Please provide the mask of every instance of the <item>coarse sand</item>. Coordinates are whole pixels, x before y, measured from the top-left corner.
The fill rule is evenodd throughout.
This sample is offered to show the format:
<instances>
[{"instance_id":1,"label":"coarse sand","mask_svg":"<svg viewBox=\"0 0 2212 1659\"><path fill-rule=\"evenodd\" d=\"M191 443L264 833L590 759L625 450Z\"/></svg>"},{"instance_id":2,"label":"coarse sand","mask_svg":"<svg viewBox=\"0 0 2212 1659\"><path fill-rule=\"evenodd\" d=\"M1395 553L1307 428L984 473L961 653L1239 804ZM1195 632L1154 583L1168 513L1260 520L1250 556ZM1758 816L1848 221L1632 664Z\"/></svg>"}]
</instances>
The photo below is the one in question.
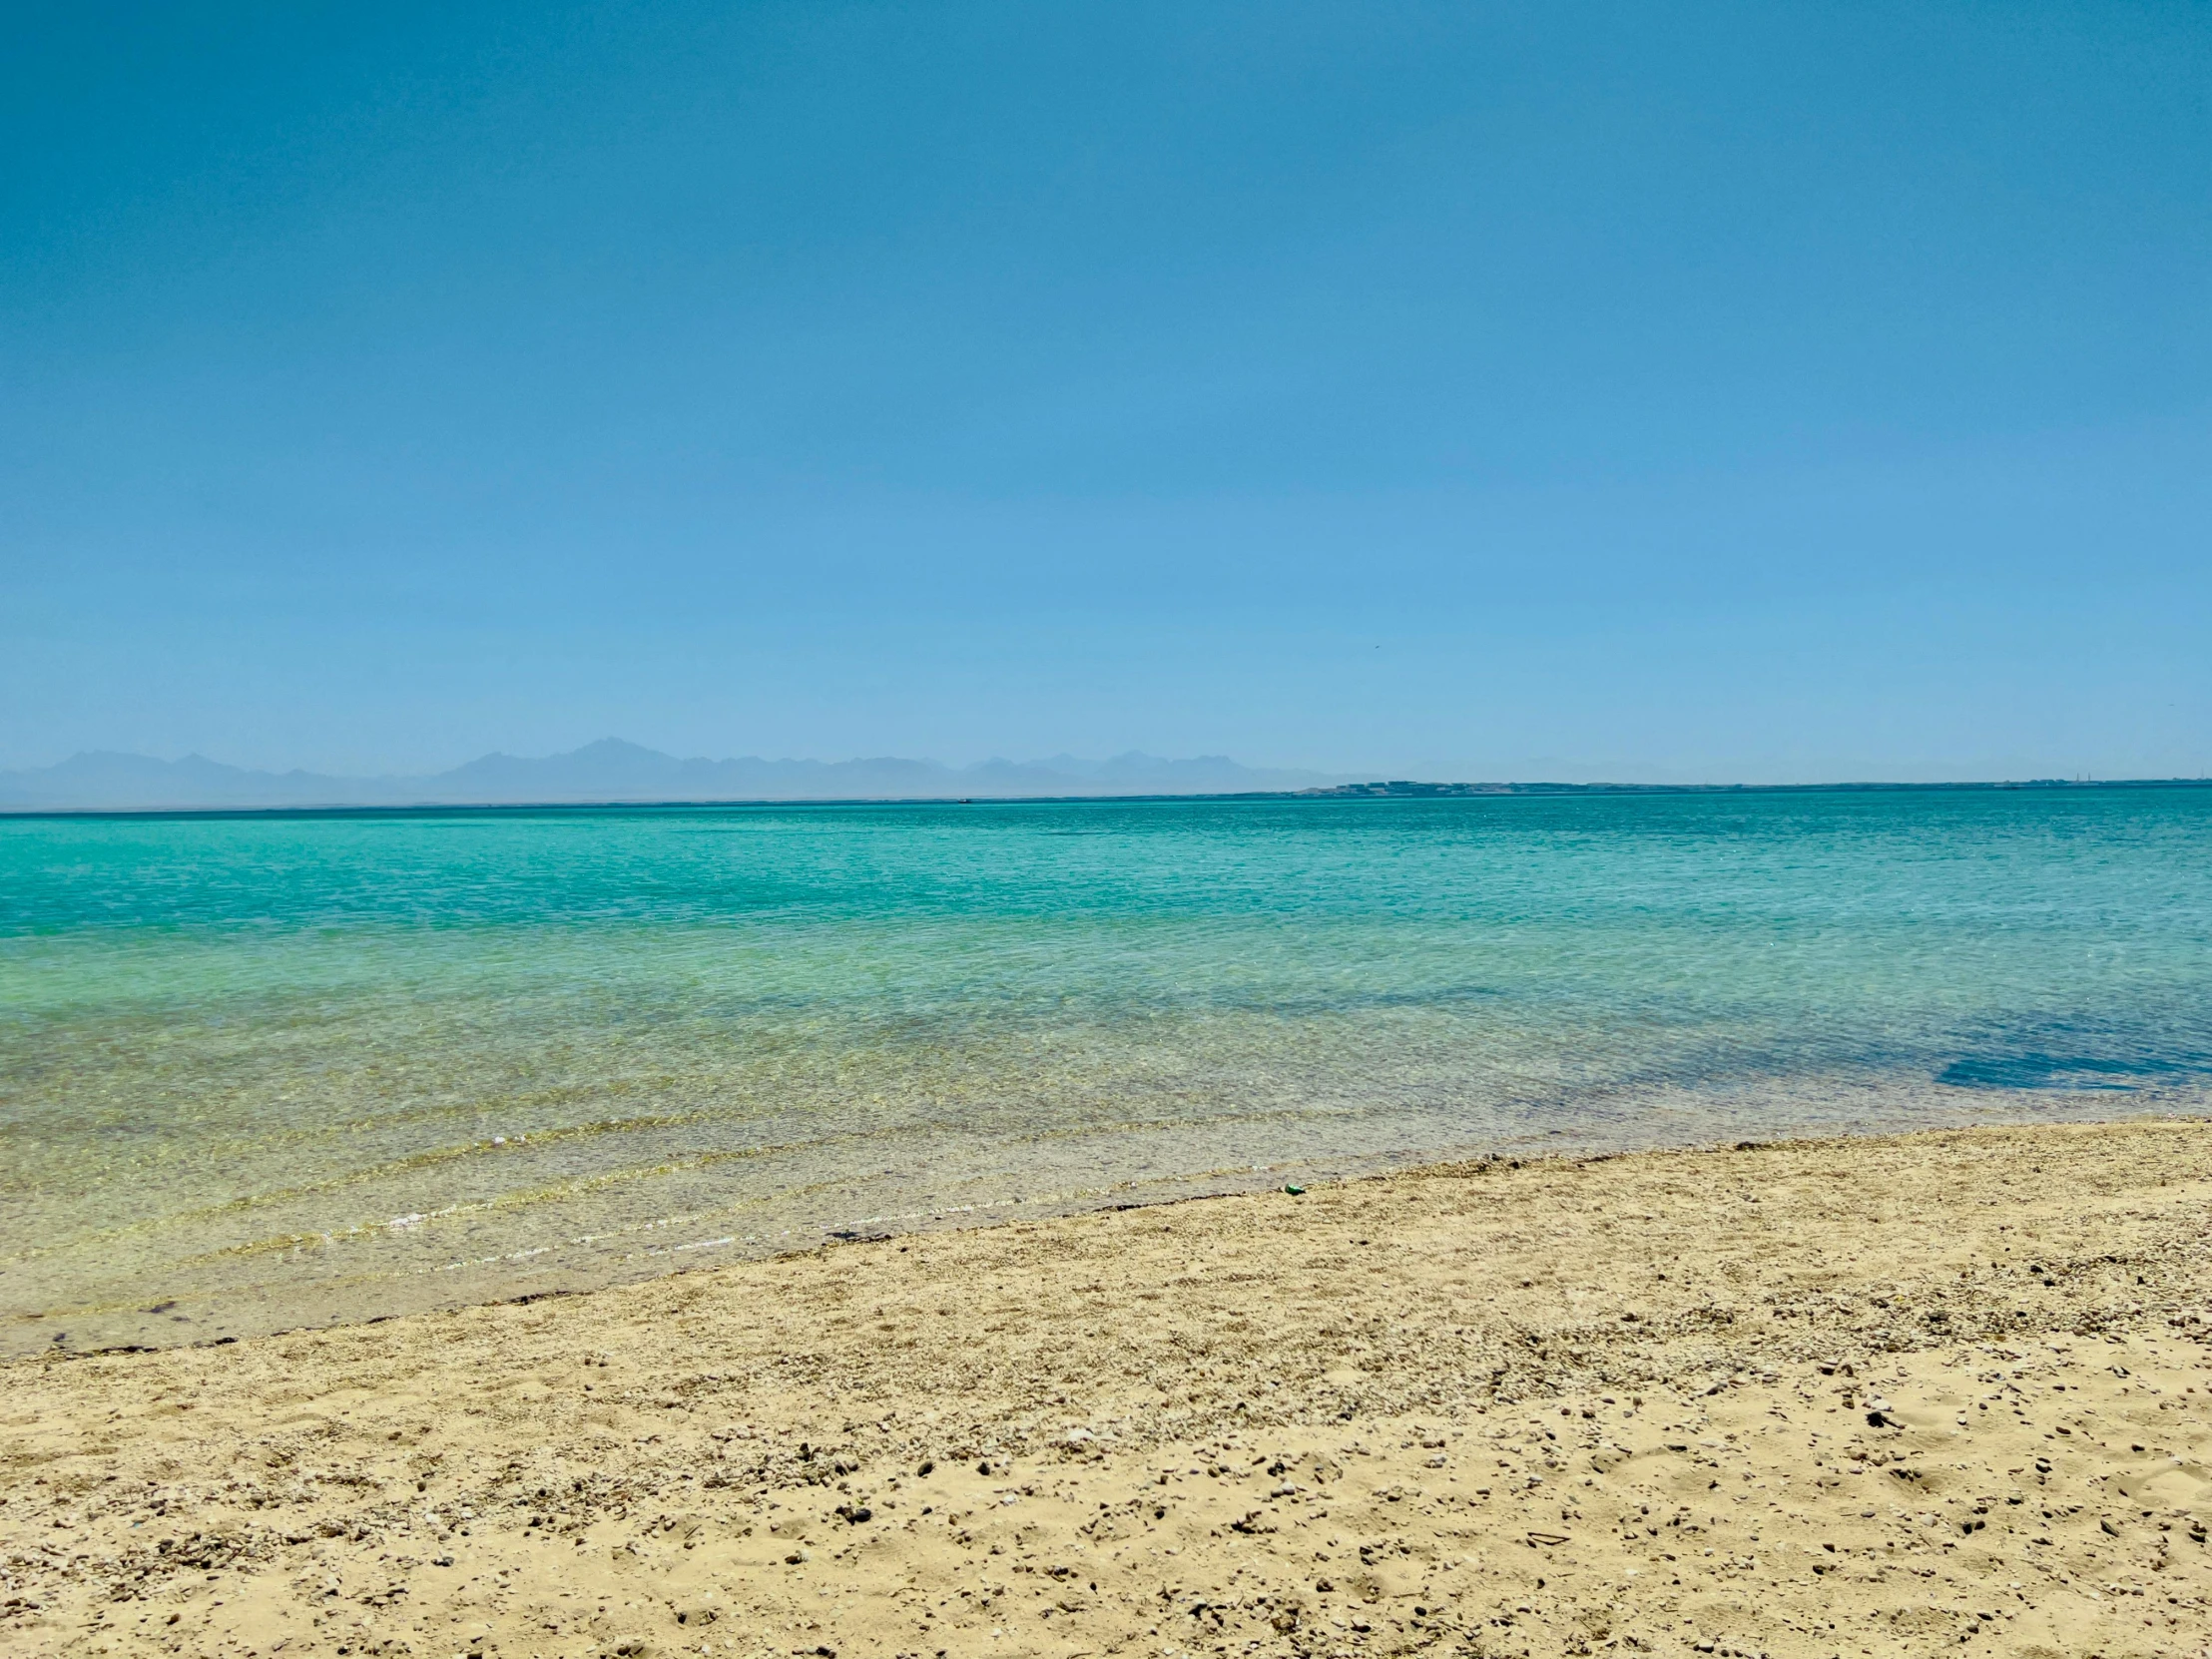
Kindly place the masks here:
<instances>
[{"instance_id":1,"label":"coarse sand","mask_svg":"<svg viewBox=\"0 0 2212 1659\"><path fill-rule=\"evenodd\" d=\"M603 1291L193 1349L24 1361L0 1367L0 1649L11 1655L906 1655L1772 1654L2208 1655L2212 1644L2212 1123L2139 1121L1422 1169L1327 1187L853 1244Z\"/></svg>"}]
</instances>

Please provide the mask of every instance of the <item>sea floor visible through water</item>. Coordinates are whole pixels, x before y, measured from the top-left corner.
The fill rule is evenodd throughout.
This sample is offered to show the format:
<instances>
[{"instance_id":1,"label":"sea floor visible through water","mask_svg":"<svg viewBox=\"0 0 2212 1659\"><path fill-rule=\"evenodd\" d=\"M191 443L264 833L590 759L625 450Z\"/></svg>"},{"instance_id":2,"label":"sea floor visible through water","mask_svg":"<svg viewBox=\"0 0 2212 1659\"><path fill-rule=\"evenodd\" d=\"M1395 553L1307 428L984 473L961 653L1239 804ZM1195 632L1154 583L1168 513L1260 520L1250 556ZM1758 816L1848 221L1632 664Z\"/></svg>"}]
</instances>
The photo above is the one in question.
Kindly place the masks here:
<instances>
[{"instance_id":1,"label":"sea floor visible through water","mask_svg":"<svg viewBox=\"0 0 2212 1659\"><path fill-rule=\"evenodd\" d=\"M2212 1107L2212 788L1812 792L1345 802L1285 800L26 818L0 825L0 1352L162 1346L612 1282L846 1237L1163 1200L1489 1152L1517 1156L1925 1127L2202 1112Z\"/></svg>"}]
</instances>

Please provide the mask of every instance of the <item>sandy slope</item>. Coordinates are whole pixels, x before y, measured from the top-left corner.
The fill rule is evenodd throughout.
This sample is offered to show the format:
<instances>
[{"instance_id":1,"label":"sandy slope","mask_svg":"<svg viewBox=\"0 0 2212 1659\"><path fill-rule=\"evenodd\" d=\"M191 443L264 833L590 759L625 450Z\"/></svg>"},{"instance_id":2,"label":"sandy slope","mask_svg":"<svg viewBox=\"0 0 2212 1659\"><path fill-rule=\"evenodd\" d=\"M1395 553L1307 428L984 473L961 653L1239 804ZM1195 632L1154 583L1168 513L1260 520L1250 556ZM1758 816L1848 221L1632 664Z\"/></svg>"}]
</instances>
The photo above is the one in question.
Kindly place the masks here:
<instances>
[{"instance_id":1,"label":"sandy slope","mask_svg":"<svg viewBox=\"0 0 2212 1659\"><path fill-rule=\"evenodd\" d=\"M1330 1188L848 1247L607 1292L198 1350L21 1363L0 1370L0 1645L9 1653L557 1654L1678 1653L2205 1654L2212 1646L2212 1124L1970 1132L1598 1161L1458 1166Z\"/></svg>"}]
</instances>

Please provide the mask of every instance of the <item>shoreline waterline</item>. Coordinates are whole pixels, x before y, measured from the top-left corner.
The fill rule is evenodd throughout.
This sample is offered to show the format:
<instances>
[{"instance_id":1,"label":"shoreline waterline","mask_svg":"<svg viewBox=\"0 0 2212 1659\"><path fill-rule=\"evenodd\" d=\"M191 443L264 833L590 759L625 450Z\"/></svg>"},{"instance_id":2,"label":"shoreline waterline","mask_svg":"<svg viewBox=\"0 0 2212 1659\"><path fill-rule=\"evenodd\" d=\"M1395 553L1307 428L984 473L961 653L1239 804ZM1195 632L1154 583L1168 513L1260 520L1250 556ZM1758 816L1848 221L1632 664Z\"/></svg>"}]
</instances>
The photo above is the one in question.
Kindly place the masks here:
<instances>
[{"instance_id":1,"label":"shoreline waterline","mask_svg":"<svg viewBox=\"0 0 2212 1659\"><path fill-rule=\"evenodd\" d=\"M2212 1122L2212 1090L2190 1101L2165 1100L2125 1114L2110 1113L2108 1100L2048 1103L2031 1119L1988 1104L1934 1121L1926 1111L1899 1107L1849 1128L1762 1134L1754 1117L1721 1135L1698 1140L1641 1138L1573 1142L1560 1130L1537 1132L1510 1146L1441 1148L1368 1154L1358 1159L1204 1171L1091 1193L990 1199L950 1209L848 1217L816 1226L804 1237L720 1236L646 1245L625 1262L626 1271L533 1273L528 1255L417 1270L406 1280L380 1279L353 1286L319 1284L310 1296L327 1311L279 1324L309 1300L255 1296L199 1305L178 1301L152 1307L82 1308L14 1316L0 1340L0 1362L226 1347L245 1341L355 1327L479 1307L622 1292L673 1277L816 1254L837 1245L905 1240L1266 1194L1289 1186L1308 1191L1346 1183L1546 1161L1567 1164L1768 1149L1805 1151L1974 1131L2031 1132L2044 1129L2174 1125ZM698 1231L693 1218L667 1218L649 1228ZM182 1332L167 1328L188 1323L205 1329Z\"/></svg>"}]
</instances>

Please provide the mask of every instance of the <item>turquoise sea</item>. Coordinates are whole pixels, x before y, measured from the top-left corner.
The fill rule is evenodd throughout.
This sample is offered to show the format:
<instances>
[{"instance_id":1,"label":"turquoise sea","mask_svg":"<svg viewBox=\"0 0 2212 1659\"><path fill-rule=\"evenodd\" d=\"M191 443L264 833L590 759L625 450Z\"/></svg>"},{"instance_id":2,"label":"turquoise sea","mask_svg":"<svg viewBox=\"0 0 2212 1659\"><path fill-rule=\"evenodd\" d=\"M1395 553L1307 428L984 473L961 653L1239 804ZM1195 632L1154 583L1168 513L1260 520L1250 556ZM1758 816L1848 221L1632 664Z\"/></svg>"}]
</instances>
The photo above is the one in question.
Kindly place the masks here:
<instances>
[{"instance_id":1,"label":"turquoise sea","mask_svg":"<svg viewBox=\"0 0 2212 1659\"><path fill-rule=\"evenodd\" d=\"M2212 789L2187 787L386 813L0 819L0 1345L9 1351L185 1341L621 1279L865 1234L1131 1202L1467 1152L1612 1148L1928 1124L2205 1110L2212 1101Z\"/></svg>"}]
</instances>

